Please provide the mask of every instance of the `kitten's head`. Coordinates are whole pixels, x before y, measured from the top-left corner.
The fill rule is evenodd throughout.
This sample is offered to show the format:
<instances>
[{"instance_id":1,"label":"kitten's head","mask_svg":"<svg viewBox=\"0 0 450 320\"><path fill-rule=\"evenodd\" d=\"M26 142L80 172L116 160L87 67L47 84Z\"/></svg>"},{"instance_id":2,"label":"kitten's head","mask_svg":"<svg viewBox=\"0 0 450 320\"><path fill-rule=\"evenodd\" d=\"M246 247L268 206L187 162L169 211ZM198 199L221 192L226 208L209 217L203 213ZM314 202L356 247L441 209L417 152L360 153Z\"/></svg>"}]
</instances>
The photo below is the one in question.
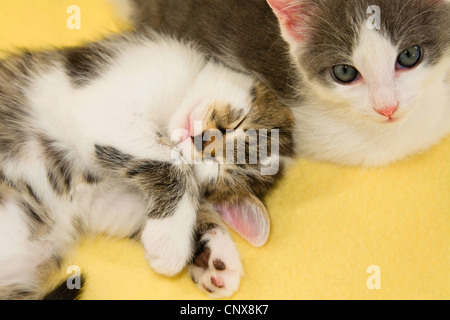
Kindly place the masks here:
<instances>
[{"instance_id":1,"label":"kitten's head","mask_svg":"<svg viewBox=\"0 0 450 320\"><path fill-rule=\"evenodd\" d=\"M293 157L293 116L288 107L280 103L274 94L264 85L247 76L227 71L228 74L219 74L214 84L201 85L205 91L212 87L210 96L203 94L201 101L196 101L193 108L188 108L187 120L183 130L174 135L172 141L181 137L182 143L177 146L182 148L183 156L194 162L193 168L203 196L212 203L227 223L253 245L260 246L266 242L269 232L269 217L263 201L264 197L280 175L282 169L280 161L283 157Z\"/></svg>"},{"instance_id":2,"label":"kitten's head","mask_svg":"<svg viewBox=\"0 0 450 320\"><path fill-rule=\"evenodd\" d=\"M450 66L449 54L450 44L450 3L445 0L267 0L279 19L283 36L290 45L292 55L306 81L317 94L327 100L326 104L351 116L377 122L388 123L404 118L419 105L418 101L422 98L427 89L437 84L442 86Z\"/></svg>"}]
</instances>

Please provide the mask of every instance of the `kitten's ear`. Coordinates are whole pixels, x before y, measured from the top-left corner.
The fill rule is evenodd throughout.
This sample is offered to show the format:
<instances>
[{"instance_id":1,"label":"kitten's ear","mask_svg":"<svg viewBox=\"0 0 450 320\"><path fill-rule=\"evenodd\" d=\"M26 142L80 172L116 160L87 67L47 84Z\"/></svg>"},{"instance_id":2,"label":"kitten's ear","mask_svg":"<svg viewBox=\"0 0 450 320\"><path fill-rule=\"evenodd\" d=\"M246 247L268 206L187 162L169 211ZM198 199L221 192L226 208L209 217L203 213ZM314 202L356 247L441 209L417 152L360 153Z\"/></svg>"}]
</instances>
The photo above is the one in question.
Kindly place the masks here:
<instances>
[{"instance_id":1,"label":"kitten's ear","mask_svg":"<svg viewBox=\"0 0 450 320\"><path fill-rule=\"evenodd\" d=\"M222 203L215 206L216 210L220 213L223 220L234 230L252 245L256 247L261 247L266 243L269 236L270 226L270 222L268 213L263 203L256 197L252 195L249 195L235 203Z\"/></svg>"},{"instance_id":2,"label":"kitten's ear","mask_svg":"<svg viewBox=\"0 0 450 320\"><path fill-rule=\"evenodd\" d=\"M307 18L309 17L308 13L312 5L309 0L266 0L278 18L283 36L289 43L293 42L297 44L301 42L305 39L306 35L305 27Z\"/></svg>"}]
</instances>

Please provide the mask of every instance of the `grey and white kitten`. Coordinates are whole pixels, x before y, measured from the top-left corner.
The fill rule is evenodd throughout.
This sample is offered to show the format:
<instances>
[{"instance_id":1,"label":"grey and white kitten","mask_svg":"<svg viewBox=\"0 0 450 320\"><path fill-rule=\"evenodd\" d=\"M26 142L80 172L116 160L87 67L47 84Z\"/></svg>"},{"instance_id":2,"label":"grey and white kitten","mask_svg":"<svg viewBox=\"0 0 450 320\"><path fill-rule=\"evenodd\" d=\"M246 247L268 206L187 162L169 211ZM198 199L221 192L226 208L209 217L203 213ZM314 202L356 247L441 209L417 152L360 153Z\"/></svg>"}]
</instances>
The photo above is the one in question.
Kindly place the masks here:
<instances>
[{"instance_id":1,"label":"grey and white kitten","mask_svg":"<svg viewBox=\"0 0 450 320\"><path fill-rule=\"evenodd\" d=\"M154 270L165 275L175 275L189 264L192 277L200 289L214 297L228 296L237 290L242 272L239 254L224 226L220 216L255 246L262 245L268 238L269 220L262 199L279 175L262 175L263 162L229 163L229 152L217 154L210 161L191 164L188 160L200 158L212 144L220 145L246 138L245 130L277 129L278 137L265 132L269 146L275 139L280 153L271 152L270 160L278 164L282 158L293 155L292 131L294 118L291 113L266 86L246 75L233 71L217 62L209 61L194 47L170 38L140 33L129 33L84 46L45 52L25 52L0 61L0 299L43 298L42 287L50 273L60 266L66 253L83 234L98 233L139 239L146 250L148 261ZM244 157L258 153L260 145L247 142ZM213 139L205 137L213 129L224 132ZM199 133L193 131L198 121L205 128ZM235 158L235 150L231 149L231 158ZM200 144L194 137L200 134Z\"/></svg>"},{"instance_id":2,"label":"grey and white kitten","mask_svg":"<svg viewBox=\"0 0 450 320\"><path fill-rule=\"evenodd\" d=\"M149 26L156 30L196 41L213 55L231 67L251 73L277 92L280 98L289 101L296 118L296 151L302 156L350 165L378 166L402 159L427 149L450 133L450 4L448 0L190 0L130 0L134 7L133 18L137 26Z\"/></svg>"}]
</instances>

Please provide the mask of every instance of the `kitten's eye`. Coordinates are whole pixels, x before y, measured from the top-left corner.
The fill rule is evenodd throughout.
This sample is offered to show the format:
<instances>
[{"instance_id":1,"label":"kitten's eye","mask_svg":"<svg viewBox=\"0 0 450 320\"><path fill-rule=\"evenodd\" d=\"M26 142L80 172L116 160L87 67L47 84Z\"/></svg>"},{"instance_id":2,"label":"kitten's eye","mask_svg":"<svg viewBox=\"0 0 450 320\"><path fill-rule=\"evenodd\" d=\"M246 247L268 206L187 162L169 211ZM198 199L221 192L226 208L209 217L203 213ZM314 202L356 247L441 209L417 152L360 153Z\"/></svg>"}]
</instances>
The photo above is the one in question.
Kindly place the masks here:
<instances>
[{"instance_id":1,"label":"kitten's eye","mask_svg":"<svg viewBox=\"0 0 450 320\"><path fill-rule=\"evenodd\" d=\"M398 58L397 61L398 66L400 69L405 68L411 68L415 66L420 62L422 54L421 49L418 45L415 45L408 48L401 53Z\"/></svg>"},{"instance_id":2,"label":"kitten's eye","mask_svg":"<svg viewBox=\"0 0 450 320\"><path fill-rule=\"evenodd\" d=\"M347 84L352 82L356 80L358 78L359 74L358 70L355 68L351 66L347 65L337 65L332 68L334 78L340 82Z\"/></svg>"},{"instance_id":3,"label":"kitten's eye","mask_svg":"<svg viewBox=\"0 0 450 320\"><path fill-rule=\"evenodd\" d=\"M235 130L239 128L244 122L247 119L247 115L243 117L242 120L239 121L238 119L239 122L237 122L233 125L231 126L233 126L233 130Z\"/></svg>"},{"instance_id":4,"label":"kitten's eye","mask_svg":"<svg viewBox=\"0 0 450 320\"><path fill-rule=\"evenodd\" d=\"M246 116L239 120L238 120L231 124L226 127L228 128L221 127L223 126L218 126L217 128L222 134L226 134L227 130L236 130L243 124L247 117L248 116Z\"/></svg>"}]
</instances>

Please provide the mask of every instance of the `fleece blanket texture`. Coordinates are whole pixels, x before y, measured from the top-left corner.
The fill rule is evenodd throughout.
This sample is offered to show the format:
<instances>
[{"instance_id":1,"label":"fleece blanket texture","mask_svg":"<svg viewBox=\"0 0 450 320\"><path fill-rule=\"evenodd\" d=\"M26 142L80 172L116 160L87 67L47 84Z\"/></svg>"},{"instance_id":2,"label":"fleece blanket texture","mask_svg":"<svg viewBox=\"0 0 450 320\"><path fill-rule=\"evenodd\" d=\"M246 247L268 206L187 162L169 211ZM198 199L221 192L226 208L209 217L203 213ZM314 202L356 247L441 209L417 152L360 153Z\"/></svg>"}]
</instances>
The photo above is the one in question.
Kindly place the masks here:
<instances>
[{"instance_id":1,"label":"fleece blanket texture","mask_svg":"<svg viewBox=\"0 0 450 320\"><path fill-rule=\"evenodd\" d=\"M232 236L240 250L245 271L239 290L231 299L450 299L450 137L440 143L424 153L398 163L375 169L351 168L299 159L288 169L284 178L266 199L271 218L271 234L268 242L263 248L253 248L232 231ZM53 282L63 279L69 266L75 265L88 275L83 299L209 299L193 285L187 270L172 279L154 273L144 257L144 250L138 242L127 239L115 239L99 236L85 239L70 254L60 273L54 277ZM105 0L11 0L0 2L0 48L2 56L19 48L41 49L73 45L97 39L113 32L118 32L124 27ZM71 16L74 12L73 5L80 9L80 29L71 29L74 25Z\"/></svg>"}]
</instances>

